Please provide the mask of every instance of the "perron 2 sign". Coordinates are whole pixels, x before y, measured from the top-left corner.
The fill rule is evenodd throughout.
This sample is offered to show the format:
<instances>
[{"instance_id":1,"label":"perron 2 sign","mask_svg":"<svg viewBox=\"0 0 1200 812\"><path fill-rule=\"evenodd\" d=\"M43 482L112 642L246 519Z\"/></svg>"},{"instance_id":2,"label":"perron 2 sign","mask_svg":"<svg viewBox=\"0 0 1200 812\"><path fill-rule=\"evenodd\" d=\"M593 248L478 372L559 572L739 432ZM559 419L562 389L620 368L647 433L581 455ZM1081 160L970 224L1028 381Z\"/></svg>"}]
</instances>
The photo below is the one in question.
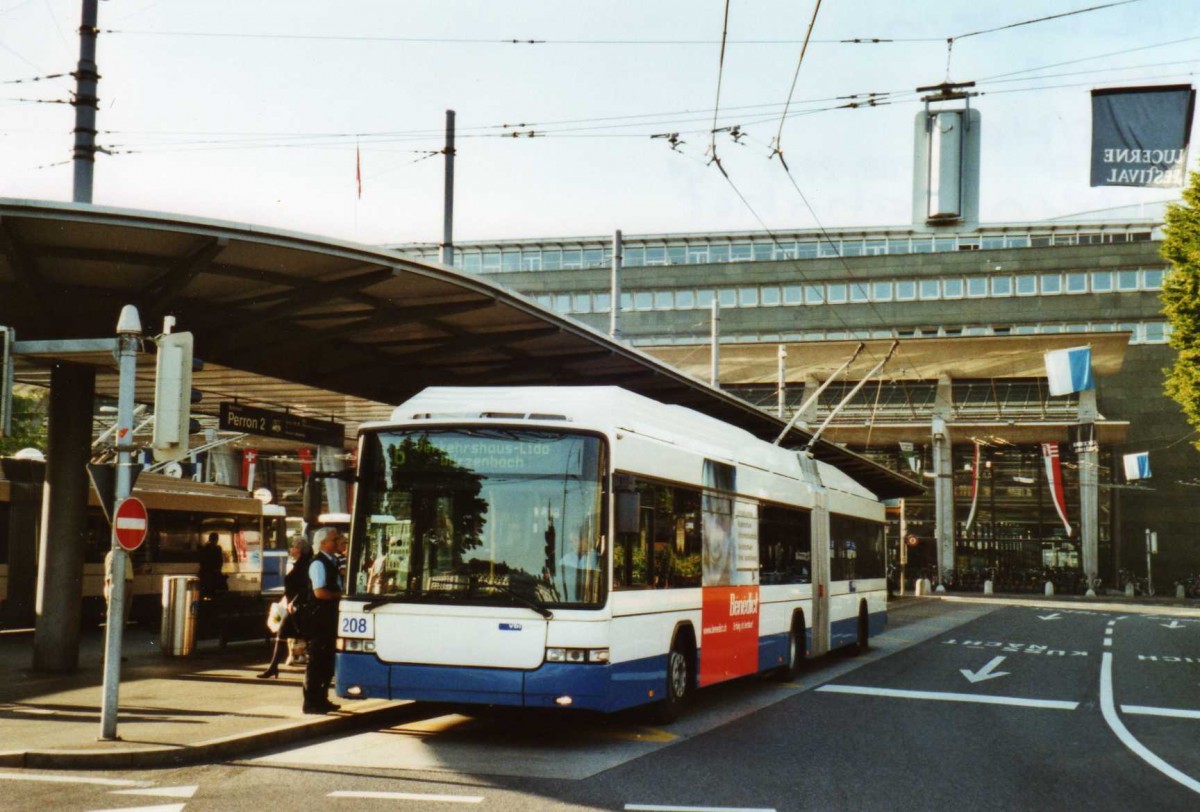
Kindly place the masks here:
<instances>
[{"instance_id":1,"label":"perron 2 sign","mask_svg":"<svg viewBox=\"0 0 1200 812\"><path fill-rule=\"evenodd\" d=\"M1188 148L1196 93L1189 84L1164 86L1104 89L1092 91L1092 129L1091 186L1121 186L1167 188L1182 187L1185 181Z\"/></svg>"},{"instance_id":2,"label":"perron 2 sign","mask_svg":"<svg viewBox=\"0 0 1200 812\"><path fill-rule=\"evenodd\" d=\"M345 428L341 423L319 420L292 414L251 407L236 403L222 402L220 406L219 427L223 430L240 432L318 445L340 447L344 444Z\"/></svg>"}]
</instances>

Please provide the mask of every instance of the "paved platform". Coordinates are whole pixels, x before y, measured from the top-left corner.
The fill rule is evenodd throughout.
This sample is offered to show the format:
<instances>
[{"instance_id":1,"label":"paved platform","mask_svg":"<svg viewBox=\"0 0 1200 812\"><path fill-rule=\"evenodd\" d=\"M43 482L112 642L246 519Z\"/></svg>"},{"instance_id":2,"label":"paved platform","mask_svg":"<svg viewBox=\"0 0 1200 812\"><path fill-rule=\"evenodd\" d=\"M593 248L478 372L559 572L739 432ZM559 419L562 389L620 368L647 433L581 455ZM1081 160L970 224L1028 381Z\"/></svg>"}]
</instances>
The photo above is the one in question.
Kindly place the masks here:
<instances>
[{"instance_id":1,"label":"paved platform","mask_svg":"<svg viewBox=\"0 0 1200 812\"><path fill-rule=\"evenodd\" d=\"M155 767L234 757L252 751L333 734L367 725L386 724L388 715L401 715L410 703L369 700L354 703L331 696L343 709L325 716L304 715L301 710L303 667L281 669L278 679L260 680L254 676L266 667L270 651L263 641L232 643L222 649L216 642L200 643L194 655L183 658L163 656L156 633L133 625L125 633L116 741L99 740L102 700L104 629L90 630L82 636L78 671L67 675L32 672L33 631L0 631L0 766L51 768Z\"/></svg>"}]
</instances>

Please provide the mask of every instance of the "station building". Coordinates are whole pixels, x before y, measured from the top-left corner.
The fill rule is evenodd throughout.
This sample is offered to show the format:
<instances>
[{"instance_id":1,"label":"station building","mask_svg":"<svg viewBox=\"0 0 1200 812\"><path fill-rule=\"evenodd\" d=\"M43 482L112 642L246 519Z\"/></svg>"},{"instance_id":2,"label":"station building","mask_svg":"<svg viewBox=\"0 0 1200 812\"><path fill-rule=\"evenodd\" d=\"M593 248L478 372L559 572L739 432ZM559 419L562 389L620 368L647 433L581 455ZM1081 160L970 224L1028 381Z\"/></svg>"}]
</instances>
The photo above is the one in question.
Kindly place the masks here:
<instances>
[{"instance_id":1,"label":"station building","mask_svg":"<svg viewBox=\"0 0 1200 812\"><path fill-rule=\"evenodd\" d=\"M1175 403L1163 394L1163 371L1174 361L1159 296L1167 266L1161 255L1162 205L1039 222L765 232L623 235L620 244L618 337L705 381L715 372L721 388L789 418L863 344L861 355L799 417L813 429L899 340L891 361L835 415L823 435L928 485L927 493L897 508L889 545L898 564L901 535L907 540L908 574L925 573L966 588L990 575L1002 588L1042 590L1047 571L1063 590L1081 591L1090 534L1093 571L1108 588L1146 573L1146 530L1158 532L1153 574L1160 593L1200 567L1197 459L1192 432ZM613 329L613 236L455 243L454 267L479 274L603 332ZM1044 351L1086 345L1092 347L1095 393L1050 397L1043 360ZM1064 522L1055 505L1042 444L1057 444L1066 502ZM1126 483L1121 464L1123 454L1150 451L1152 479ZM404 253L438 261L439 245L394 245ZM949 451L939 462L938 444L946 439Z\"/></svg>"}]
</instances>

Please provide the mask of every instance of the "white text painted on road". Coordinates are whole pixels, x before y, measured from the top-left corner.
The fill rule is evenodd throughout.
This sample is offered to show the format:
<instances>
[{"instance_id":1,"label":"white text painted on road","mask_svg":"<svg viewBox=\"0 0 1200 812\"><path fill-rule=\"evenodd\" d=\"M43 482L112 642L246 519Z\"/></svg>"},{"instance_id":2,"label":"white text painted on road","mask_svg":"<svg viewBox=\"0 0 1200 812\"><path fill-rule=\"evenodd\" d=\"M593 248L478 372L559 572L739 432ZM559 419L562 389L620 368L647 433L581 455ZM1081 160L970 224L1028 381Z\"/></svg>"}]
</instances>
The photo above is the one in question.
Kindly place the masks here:
<instances>
[{"instance_id":1,"label":"white text painted on road","mask_svg":"<svg viewBox=\"0 0 1200 812\"><path fill-rule=\"evenodd\" d=\"M1077 650L1052 649L1045 645L1017 642L990 641L949 639L942 641L942 645L950 645L961 646L974 649L992 649L1000 652L1065 657L1087 657L1089 652Z\"/></svg>"},{"instance_id":2,"label":"white text painted on road","mask_svg":"<svg viewBox=\"0 0 1200 812\"><path fill-rule=\"evenodd\" d=\"M1181 663L1200 664L1200 657L1179 656L1171 655L1148 655L1138 654L1138 661L1169 663Z\"/></svg>"}]
</instances>

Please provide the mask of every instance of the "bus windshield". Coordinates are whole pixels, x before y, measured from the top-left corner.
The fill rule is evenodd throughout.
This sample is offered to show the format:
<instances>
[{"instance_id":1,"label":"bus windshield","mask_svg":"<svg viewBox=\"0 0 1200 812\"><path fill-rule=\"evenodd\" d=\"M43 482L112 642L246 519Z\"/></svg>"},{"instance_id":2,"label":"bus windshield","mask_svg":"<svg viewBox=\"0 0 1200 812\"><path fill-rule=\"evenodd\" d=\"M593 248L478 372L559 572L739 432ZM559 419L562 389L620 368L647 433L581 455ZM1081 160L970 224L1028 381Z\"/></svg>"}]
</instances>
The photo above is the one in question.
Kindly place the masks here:
<instances>
[{"instance_id":1,"label":"bus windshield","mask_svg":"<svg viewBox=\"0 0 1200 812\"><path fill-rule=\"evenodd\" d=\"M364 434L348 580L357 595L377 600L516 605L599 606L605 601L607 574L603 500L604 445L600 437L556 431L484 427L384 431Z\"/></svg>"}]
</instances>

